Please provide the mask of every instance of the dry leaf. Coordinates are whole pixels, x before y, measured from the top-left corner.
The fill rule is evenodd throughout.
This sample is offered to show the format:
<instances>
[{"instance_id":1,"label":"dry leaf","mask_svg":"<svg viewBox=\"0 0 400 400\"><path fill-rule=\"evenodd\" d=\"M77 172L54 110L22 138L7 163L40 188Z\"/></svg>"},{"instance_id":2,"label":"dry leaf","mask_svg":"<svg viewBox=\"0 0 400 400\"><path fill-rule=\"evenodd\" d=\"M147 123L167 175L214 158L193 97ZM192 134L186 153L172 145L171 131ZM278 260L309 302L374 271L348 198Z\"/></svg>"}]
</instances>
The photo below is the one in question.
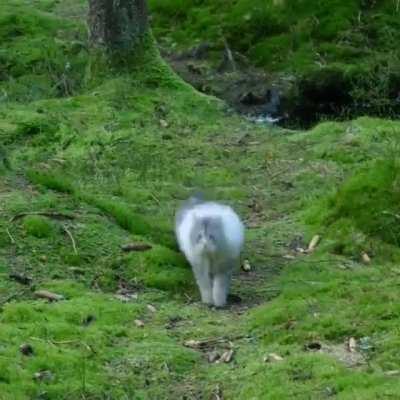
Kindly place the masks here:
<instances>
[{"instance_id":1,"label":"dry leaf","mask_svg":"<svg viewBox=\"0 0 400 400\"><path fill-rule=\"evenodd\" d=\"M217 362L218 363L224 362L225 363L229 363L231 362L233 358L234 350L232 349L225 351L221 356Z\"/></svg>"},{"instance_id":2,"label":"dry leaf","mask_svg":"<svg viewBox=\"0 0 400 400\"><path fill-rule=\"evenodd\" d=\"M246 272L252 271L250 270L252 269L249 261L249 260L245 259L242 264L242 270Z\"/></svg>"},{"instance_id":3,"label":"dry leaf","mask_svg":"<svg viewBox=\"0 0 400 400\"><path fill-rule=\"evenodd\" d=\"M213 400L223 400L223 396L222 391L220 385L217 385L215 391L213 393L214 397L215 396Z\"/></svg>"},{"instance_id":4,"label":"dry leaf","mask_svg":"<svg viewBox=\"0 0 400 400\"><path fill-rule=\"evenodd\" d=\"M169 125L167 121L163 119L160 119L159 122L161 127L163 128L167 128Z\"/></svg>"},{"instance_id":5,"label":"dry leaf","mask_svg":"<svg viewBox=\"0 0 400 400\"><path fill-rule=\"evenodd\" d=\"M285 259L291 260L295 259L295 256L288 254L281 256Z\"/></svg>"},{"instance_id":6,"label":"dry leaf","mask_svg":"<svg viewBox=\"0 0 400 400\"><path fill-rule=\"evenodd\" d=\"M184 346L191 348L197 349L198 348L203 347L204 343L203 341L193 340L188 340L184 342Z\"/></svg>"},{"instance_id":7,"label":"dry leaf","mask_svg":"<svg viewBox=\"0 0 400 400\"><path fill-rule=\"evenodd\" d=\"M400 375L400 370L393 370L389 371L385 371L384 374L384 375L389 376L395 376Z\"/></svg>"},{"instance_id":8,"label":"dry leaf","mask_svg":"<svg viewBox=\"0 0 400 400\"><path fill-rule=\"evenodd\" d=\"M36 372L33 376L34 379L38 381L50 381L53 379L53 375L51 371L47 370L41 370L43 371Z\"/></svg>"},{"instance_id":9,"label":"dry leaf","mask_svg":"<svg viewBox=\"0 0 400 400\"><path fill-rule=\"evenodd\" d=\"M264 355L263 361L266 362L278 362L283 361L283 357L282 357L275 353L271 353L265 356Z\"/></svg>"},{"instance_id":10,"label":"dry leaf","mask_svg":"<svg viewBox=\"0 0 400 400\"><path fill-rule=\"evenodd\" d=\"M134 319L134 322L136 326L141 328L145 326L144 322L141 320L136 319L135 321Z\"/></svg>"},{"instance_id":11,"label":"dry leaf","mask_svg":"<svg viewBox=\"0 0 400 400\"><path fill-rule=\"evenodd\" d=\"M348 347L348 351L352 353L356 352L357 344L357 342L355 338L351 337L348 341L347 345Z\"/></svg>"},{"instance_id":12,"label":"dry leaf","mask_svg":"<svg viewBox=\"0 0 400 400\"><path fill-rule=\"evenodd\" d=\"M46 299L50 301L56 301L63 300L64 298L64 296L45 290L38 290L40 291L36 291L34 294L36 297Z\"/></svg>"},{"instance_id":13,"label":"dry leaf","mask_svg":"<svg viewBox=\"0 0 400 400\"><path fill-rule=\"evenodd\" d=\"M284 360L284 358L275 353L270 353L265 356L264 355L263 361L266 362L279 362Z\"/></svg>"},{"instance_id":14,"label":"dry leaf","mask_svg":"<svg viewBox=\"0 0 400 400\"><path fill-rule=\"evenodd\" d=\"M371 262L371 260L369 256L366 252L364 252L361 254L362 262L365 264L370 264Z\"/></svg>"},{"instance_id":15,"label":"dry leaf","mask_svg":"<svg viewBox=\"0 0 400 400\"><path fill-rule=\"evenodd\" d=\"M157 310L153 305L149 304L148 303L147 308L150 312L155 313Z\"/></svg>"},{"instance_id":16,"label":"dry leaf","mask_svg":"<svg viewBox=\"0 0 400 400\"><path fill-rule=\"evenodd\" d=\"M320 240L320 236L319 235L315 235L311 240L308 246L307 251L308 252L313 252L318 244Z\"/></svg>"},{"instance_id":17,"label":"dry leaf","mask_svg":"<svg viewBox=\"0 0 400 400\"><path fill-rule=\"evenodd\" d=\"M209 353L208 352L207 358L209 363L213 363L217 361L220 357L220 355L217 351L213 351Z\"/></svg>"},{"instance_id":18,"label":"dry leaf","mask_svg":"<svg viewBox=\"0 0 400 400\"><path fill-rule=\"evenodd\" d=\"M138 299L138 295L135 293L128 292L124 290L120 290L122 291L118 291L118 293L114 295L114 299L115 298L123 302L128 302L132 300L136 300Z\"/></svg>"}]
</instances>

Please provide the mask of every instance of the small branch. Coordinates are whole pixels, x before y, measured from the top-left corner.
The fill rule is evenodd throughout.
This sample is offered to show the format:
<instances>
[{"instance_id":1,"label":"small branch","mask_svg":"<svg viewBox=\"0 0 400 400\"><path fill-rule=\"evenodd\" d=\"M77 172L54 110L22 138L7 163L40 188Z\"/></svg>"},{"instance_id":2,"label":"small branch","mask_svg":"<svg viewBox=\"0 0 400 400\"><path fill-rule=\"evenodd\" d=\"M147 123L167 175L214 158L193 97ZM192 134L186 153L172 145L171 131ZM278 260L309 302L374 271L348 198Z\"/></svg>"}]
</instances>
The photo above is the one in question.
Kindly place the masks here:
<instances>
[{"instance_id":1,"label":"small branch","mask_svg":"<svg viewBox=\"0 0 400 400\"><path fill-rule=\"evenodd\" d=\"M62 228L66 233L69 237L71 241L72 245L75 255L78 255L78 250L77 252L76 244L74 238L72 234L68 229L66 226L62 225Z\"/></svg>"},{"instance_id":2,"label":"small branch","mask_svg":"<svg viewBox=\"0 0 400 400\"><path fill-rule=\"evenodd\" d=\"M76 218L76 216L72 214L68 214L59 212L41 211L34 211L30 212L24 212L17 214L10 219L9 222L13 222L17 220L26 216L33 215L48 216L46 217L57 219L67 219L72 220Z\"/></svg>"},{"instance_id":3,"label":"small branch","mask_svg":"<svg viewBox=\"0 0 400 400\"><path fill-rule=\"evenodd\" d=\"M152 246L148 244L142 243L132 243L128 244L121 246L121 248L124 252L139 251L147 251L153 248L152 247Z\"/></svg>"}]
</instances>

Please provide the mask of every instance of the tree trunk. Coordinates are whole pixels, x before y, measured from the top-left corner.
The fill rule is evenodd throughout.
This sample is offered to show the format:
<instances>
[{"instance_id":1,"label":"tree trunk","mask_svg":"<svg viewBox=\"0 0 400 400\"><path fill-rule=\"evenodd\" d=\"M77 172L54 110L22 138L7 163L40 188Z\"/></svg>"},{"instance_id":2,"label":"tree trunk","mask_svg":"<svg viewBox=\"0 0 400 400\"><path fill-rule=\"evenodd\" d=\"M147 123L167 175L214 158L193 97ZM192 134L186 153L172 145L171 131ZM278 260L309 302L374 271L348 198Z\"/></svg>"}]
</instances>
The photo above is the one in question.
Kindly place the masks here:
<instances>
[{"instance_id":1,"label":"tree trunk","mask_svg":"<svg viewBox=\"0 0 400 400\"><path fill-rule=\"evenodd\" d=\"M148 28L148 12L146 0L89 0L89 14L88 18L89 30L89 38L92 49L102 49L113 53L117 52L121 55L134 56L137 52L141 50L143 40Z\"/></svg>"}]
</instances>

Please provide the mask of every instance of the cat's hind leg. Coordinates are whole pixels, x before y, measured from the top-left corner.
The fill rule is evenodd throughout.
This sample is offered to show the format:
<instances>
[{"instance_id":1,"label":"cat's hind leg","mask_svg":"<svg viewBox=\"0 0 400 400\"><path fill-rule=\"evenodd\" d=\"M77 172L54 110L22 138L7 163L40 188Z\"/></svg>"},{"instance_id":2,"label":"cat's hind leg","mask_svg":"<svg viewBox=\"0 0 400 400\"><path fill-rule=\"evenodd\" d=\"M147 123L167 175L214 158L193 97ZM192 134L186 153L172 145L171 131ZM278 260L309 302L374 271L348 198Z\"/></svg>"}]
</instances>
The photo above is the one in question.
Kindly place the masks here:
<instances>
[{"instance_id":1,"label":"cat's hind leg","mask_svg":"<svg viewBox=\"0 0 400 400\"><path fill-rule=\"evenodd\" d=\"M209 264L196 264L192 267L195 277L196 281L200 291L201 297L202 302L208 304L213 304L212 283L210 273Z\"/></svg>"},{"instance_id":2,"label":"cat's hind leg","mask_svg":"<svg viewBox=\"0 0 400 400\"><path fill-rule=\"evenodd\" d=\"M227 298L230 288L231 274L230 270L225 272L221 272L215 275L212 284L212 290L213 304L217 307L222 307L226 305Z\"/></svg>"}]
</instances>

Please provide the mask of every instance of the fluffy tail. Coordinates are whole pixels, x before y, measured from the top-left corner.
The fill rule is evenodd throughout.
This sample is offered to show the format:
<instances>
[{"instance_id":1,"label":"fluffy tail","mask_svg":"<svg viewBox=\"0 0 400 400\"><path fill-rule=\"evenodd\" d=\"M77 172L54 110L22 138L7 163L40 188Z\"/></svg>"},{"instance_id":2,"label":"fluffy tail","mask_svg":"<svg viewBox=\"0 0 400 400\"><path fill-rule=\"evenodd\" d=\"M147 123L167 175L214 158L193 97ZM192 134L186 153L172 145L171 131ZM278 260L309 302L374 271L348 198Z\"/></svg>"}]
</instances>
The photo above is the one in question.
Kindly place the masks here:
<instances>
[{"instance_id":1,"label":"fluffy tail","mask_svg":"<svg viewBox=\"0 0 400 400\"><path fill-rule=\"evenodd\" d=\"M193 207L197 205L205 202L204 194L201 192L197 192L189 198L185 203L184 206L185 208L189 208Z\"/></svg>"},{"instance_id":2,"label":"fluffy tail","mask_svg":"<svg viewBox=\"0 0 400 400\"><path fill-rule=\"evenodd\" d=\"M176 214L175 220L176 226L180 226L179 225L182 221L184 216L187 211L196 206L205 202L204 196L201 192L197 192L184 202L178 210Z\"/></svg>"}]
</instances>

